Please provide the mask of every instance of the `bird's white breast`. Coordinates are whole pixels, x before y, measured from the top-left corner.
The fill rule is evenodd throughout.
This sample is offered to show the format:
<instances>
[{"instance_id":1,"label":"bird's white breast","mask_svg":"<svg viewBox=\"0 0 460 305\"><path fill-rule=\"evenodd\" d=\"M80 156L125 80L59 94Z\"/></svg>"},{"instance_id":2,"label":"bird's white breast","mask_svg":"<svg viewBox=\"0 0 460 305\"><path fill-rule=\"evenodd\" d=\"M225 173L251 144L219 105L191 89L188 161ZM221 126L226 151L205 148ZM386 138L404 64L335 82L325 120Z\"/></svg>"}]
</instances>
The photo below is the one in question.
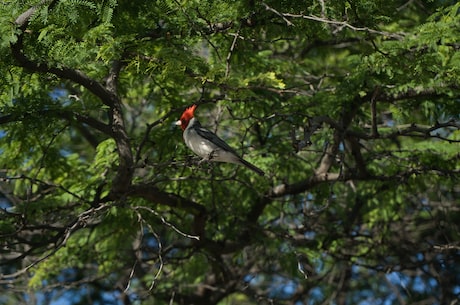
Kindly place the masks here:
<instances>
[{"instance_id":1,"label":"bird's white breast","mask_svg":"<svg viewBox=\"0 0 460 305\"><path fill-rule=\"evenodd\" d=\"M195 129L191 128L186 128L184 131L183 137L186 144L193 152L203 158L208 158L210 154L218 148L217 146L208 140L203 138L199 136ZM190 122L190 127L193 126L194 117Z\"/></svg>"}]
</instances>

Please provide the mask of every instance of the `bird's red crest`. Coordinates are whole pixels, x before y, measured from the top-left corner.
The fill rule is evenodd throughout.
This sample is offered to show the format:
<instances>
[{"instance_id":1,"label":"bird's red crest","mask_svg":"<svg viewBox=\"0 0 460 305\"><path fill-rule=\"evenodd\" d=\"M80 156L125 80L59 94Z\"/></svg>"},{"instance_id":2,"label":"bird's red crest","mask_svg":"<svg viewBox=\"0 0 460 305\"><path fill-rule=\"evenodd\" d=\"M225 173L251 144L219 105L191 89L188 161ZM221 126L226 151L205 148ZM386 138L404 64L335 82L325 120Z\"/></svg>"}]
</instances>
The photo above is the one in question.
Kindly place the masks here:
<instances>
[{"instance_id":1,"label":"bird's red crest","mask_svg":"<svg viewBox=\"0 0 460 305\"><path fill-rule=\"evenodd\" d=\"M192 117L193 117L195 109L198 107L196 106L198 105L194 104L193 105L187 108L186 107L186 111L185 109L183 116L185 113L189 113L191 116Z\"/></svg>"},{"instance_id":2,"label":"bird's red crest","mask_svg":"<svg viewBox=\"0 0 460 305\"><path fill-rule=\"evenodd\" d=\"M181 129L184 130L185 130L188 125L190 120L194 117L194 112L198 105L194 104L193 105L185 109L185 110L181 116L179 121L177 123L181 122L180 123Z\"/></svg>"}]
</instances>

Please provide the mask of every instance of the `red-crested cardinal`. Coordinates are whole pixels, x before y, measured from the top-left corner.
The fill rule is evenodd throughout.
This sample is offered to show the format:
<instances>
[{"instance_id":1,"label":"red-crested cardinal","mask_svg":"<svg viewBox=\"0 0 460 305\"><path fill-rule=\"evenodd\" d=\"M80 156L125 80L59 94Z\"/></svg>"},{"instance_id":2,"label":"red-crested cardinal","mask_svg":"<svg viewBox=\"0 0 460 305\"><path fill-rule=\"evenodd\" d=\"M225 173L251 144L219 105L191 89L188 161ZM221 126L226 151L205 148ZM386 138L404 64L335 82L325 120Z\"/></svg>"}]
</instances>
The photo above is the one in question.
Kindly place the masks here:
<instances>
[{"instance_id":1,"label":"red-crested cardinal","mask_svg":"<svg viewBox=\"0 0 460 305\"><path fill-rule=\"evenodd\" d=\"M198 120L194 116L194 112L197 106L195 104L186 109L176 124L182 128L183 132L183 138L186 144L193 152L207 161L224 162L242 165L252 170L262 176L265 174L262 170L242 158L225 142L214 133L202 127Z\"/></svg>"}]
</instances>

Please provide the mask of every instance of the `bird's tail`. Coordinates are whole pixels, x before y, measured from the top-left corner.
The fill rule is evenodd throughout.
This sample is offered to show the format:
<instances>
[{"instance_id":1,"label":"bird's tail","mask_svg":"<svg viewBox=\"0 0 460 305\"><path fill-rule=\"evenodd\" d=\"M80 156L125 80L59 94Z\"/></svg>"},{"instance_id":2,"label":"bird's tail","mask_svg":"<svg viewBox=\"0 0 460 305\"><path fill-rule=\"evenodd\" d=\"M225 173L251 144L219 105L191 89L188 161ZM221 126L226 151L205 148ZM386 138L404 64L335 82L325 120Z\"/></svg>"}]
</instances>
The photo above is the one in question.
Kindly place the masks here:
<instances>
[{"instance_id":1,"label":"bird's tail","mask_svg":"<svg viewBox=\"0 0 460 305\"><path fill-rule=\"evenodd\" d=\"M241 158L239 161L242 163L240 164L250 169L255 172L261 176L264 176L265 174L265 172L259 168L252 164Z\"/></svg>"}]
</instances>

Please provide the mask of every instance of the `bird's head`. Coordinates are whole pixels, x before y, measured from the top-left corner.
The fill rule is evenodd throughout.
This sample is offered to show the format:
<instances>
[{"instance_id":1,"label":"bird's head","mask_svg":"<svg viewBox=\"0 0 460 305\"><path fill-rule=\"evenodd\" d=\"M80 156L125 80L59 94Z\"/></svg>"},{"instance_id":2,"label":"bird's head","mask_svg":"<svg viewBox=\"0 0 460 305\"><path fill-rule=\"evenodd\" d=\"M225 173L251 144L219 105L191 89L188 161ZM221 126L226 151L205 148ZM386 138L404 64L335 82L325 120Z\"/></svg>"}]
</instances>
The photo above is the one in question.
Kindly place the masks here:
<instances>
[{"instance_id":1,"label":"bird's head","mask_svg":"<svg viewBox=\"0 0 460 305\"><path fill-rule=\"evenodd\" d=\"M198 105L194 104L193 105L185 109L185 110L178 121L175 124L181 127L182 130L185 130L187 127L190 121L194 116L194 112L197 106Z\"/></svg>"}]
</instances>

